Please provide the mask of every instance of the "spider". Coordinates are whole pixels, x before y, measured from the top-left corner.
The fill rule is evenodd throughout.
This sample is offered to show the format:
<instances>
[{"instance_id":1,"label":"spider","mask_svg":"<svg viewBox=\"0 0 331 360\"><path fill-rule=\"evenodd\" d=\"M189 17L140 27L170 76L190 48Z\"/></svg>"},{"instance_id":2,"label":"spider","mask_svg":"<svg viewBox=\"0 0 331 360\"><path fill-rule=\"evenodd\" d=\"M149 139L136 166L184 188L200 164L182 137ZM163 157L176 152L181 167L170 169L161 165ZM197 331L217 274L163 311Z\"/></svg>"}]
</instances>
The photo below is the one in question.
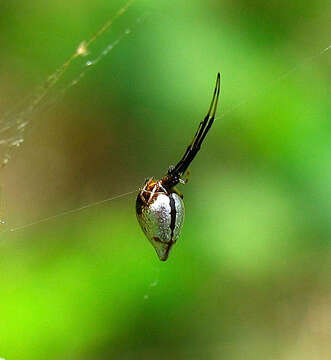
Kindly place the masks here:
<instances>
[{"instance_id":1,"label":"spider","mask_svg":"<svg viewBox=\"0 0 331 360\"><path fill-rule=\"evenodd\" d=\"M136 204L136 213L138 221L144 233L153 246L160 260L163 261L167 260L171 249L179 237L184 219L184 210L183 195L179 193L175 186L180 183L184 184L188 181L181 179L200 149L201 145L204 140L214 121L216 111L220 92L220 74L218 72L215 87L211 103L206 116L200 123L192 141L188 146L183 156L175 166L171 165L168 170L165 176L158 180L152 177L146 180L137 197Z\"/></svg>"}]
</instances>

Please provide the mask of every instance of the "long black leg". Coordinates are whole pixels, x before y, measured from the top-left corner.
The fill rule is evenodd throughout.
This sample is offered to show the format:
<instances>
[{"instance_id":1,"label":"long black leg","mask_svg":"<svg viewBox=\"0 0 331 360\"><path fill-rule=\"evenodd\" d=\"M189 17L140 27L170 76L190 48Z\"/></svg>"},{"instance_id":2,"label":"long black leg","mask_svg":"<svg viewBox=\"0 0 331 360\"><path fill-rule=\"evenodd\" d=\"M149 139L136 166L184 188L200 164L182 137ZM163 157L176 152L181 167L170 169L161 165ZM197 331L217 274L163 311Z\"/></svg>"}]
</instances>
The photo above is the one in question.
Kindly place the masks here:
<instances>
[{"instance_id":1,"label":"long black leg","mask_svg":"<svg viewBox=\"0 0 331 360\"><path fill-rule=\"evenodd\" d=\"M186 150L182 158L175 167L170 170L173 174L183 175L189 166L192 161L195 157L200 149L201 145L212 125L214 121L216 111L219 98L220 90L220 72L217 75L216 83L211 103L208 112L206 116L202 122L200 122L199 126L192 141Z\"/></svg>"}]
</instances>

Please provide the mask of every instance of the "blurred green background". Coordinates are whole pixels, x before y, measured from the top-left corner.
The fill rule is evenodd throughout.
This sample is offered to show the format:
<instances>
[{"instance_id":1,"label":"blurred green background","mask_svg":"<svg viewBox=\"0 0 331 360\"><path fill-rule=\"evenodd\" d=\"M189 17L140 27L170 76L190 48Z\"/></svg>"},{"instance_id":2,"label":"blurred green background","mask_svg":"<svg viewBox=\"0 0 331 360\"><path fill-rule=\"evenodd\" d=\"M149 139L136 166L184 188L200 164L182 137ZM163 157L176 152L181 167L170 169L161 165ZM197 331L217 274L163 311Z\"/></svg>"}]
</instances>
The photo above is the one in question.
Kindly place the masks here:
<instances>
[{"instance_id":1,"label":"blurred green background","mask_svg":"<svg viewBox=\"0 0 331 360\"><path fill-rule=\"evenodd\" d=\"M124 1L87 0L47 1L0 1L1 58L0 115L14 109L0 124L1 128L16 121L15 111L21 108L29 123L24 134L25 141L1 173L3 229L0 240L0 357L17 360L60 359L278 359L282 360L331 359L331 246L331 141L330 70L331 50L321 53L330 43L330 1L215 1L157 1L137 0L91 48L88 56L77 58L40 107L30 114L28 110L36 90L74 51L124 5ZM162 176L168 167L179 159L208 108L218 70L222 75L222 91L217 118L191 169L190 183L181 187L185 197L186 217L182 234L168 261L161 264L135 219L135 194L12 232L8 230L97 201L137 189L148 176ZM90 67L76 86L69 85L83 70L86 62L97 57L109 45L121 39L120 43L95 66ZM122 37L128 26L132 32ZM1 139L9 135L0 131Z\"/></svg>"}]
</instances>

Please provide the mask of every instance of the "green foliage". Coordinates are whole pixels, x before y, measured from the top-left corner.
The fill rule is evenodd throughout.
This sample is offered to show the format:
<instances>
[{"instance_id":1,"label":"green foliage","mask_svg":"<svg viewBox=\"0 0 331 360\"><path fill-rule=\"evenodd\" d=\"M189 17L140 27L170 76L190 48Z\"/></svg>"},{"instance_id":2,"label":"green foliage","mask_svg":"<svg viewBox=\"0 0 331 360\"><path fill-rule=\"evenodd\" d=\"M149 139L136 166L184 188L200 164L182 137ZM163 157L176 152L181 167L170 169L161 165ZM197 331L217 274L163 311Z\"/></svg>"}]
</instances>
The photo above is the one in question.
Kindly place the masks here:
<instances>
[{"instance_id":1,"label":"green foliage","mask_svg":"<svg viewBox=\"0 0 331 360\"><path fill-rule=\"evenodd\" d=\"M135 195L123 198L14 232L1 233L0 289L0 357L17 360L60 359L281 359L327 359L331 351L329 324L324 320L330 316L330 264L331 210L330 51L320 52L329 45L328 18L331 5L324 1L236 1L138 1L91 47L89 55L76 60L51 94L50 102L34 114L25 136L25 143L1 174L5 216L10 228L138 188L147 176L161 176L170 164L178 160L208 108L216 74L220 70L222 77L222 91L217 119L191 169L190 182L179 190L184 193L186 216L182 234L167 263L160 263L136 222L134 211ZM0 85L1 113L39 85L124 4L120 1L35 1L29 2L2 2L0 6L1 52L3 81ZM145 19L93 68L52 107L52 100L81 72L86 61L94 58L136 22L138 16Z\"/></svg>"}]
</instances>

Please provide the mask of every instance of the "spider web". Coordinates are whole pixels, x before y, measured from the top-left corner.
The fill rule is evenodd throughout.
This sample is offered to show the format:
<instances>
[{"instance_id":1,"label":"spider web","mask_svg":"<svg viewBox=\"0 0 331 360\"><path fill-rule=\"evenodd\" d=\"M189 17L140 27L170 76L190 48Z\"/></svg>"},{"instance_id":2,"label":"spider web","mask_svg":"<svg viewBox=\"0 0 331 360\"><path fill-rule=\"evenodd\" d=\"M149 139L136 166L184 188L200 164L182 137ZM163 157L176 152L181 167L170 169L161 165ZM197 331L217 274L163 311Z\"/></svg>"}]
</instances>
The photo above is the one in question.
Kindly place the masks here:
<instances>
[{"instance_id":1,"label":"spider web","mask_svg":"<svg viewBox=\"0 0 331 360\"><path fill-rule=\"evenodd\" d=\"M130 0L121 8L107 21L102 25L96 33L87 40L81 42L69 58L47 78L43 85L37 88L33 94L27 98L11 112L9 112L0 117L0 149L3 151L0 154L0 168L4 167L10 160L15 151L24 141L25 131L32 119L34 114L57 103L61 97L63 97L70 88L77 85L86 74L87 72L96 67L101 60L106 56L126 37L130 35L137 25L144 21L145 15L137 18L133 24L125 29L116 39L109 43L97 54L91 52L91 47L103 34L109 30L115 21L126 13L136 0ZM0 233L19 231L35 225L78 212L118 199L125 197L138 191L136 189L131 191L110 197L75 208L68 210L19 226L7 229ZM301 62L284 73L278 76L266 86L252 96L258 96L260 92L270 91L276 84L282 81L303 66L328 52L331 48L330 44L313 55L308 56ZM83 63L81 68L77 75L66 81L64 85L57 87L67 72L78 59L83 59ZM249 101L245 100L222 112L221 106L219 110L221 113L216 119L224 118ZM1 218L0 223L5 223Z\"/></svg>"},{"instance_id":2,"label":"spider web","mask_svg":"<svg viewBox=\"0 0 331 360\"><path fill-rule=\"evenodd\" d=\"M92 45L110 29L116 20L123 16L133 4L136 0L130 0L113 15L87 40L82 41L68 59L51 74L47 78L43 84L37 87L33 93L25 98L12 110L0 115L0 169L4 167L8 164L18 147L22 145L25 139L25 132L35 115L41 111L55 105L67 92L72 87L77 85L83 78L87 72L95 68L123 39L131 34L137 25L144 21L146 16L137 17L133 23L122 31L113 41L106 44L99 52L91 50ZM36 221L35 224L47 221L63 215L82 210L89 207L99 205L105 202L119 198L135 192L132 192L115 196L72 210L67 211L58 215L52 216ZM79 71L67 77L70 79L65 78L66 73L79 61ZM2 213L1 188L0 189L0 224L6 224ZM3 232L14 231L14 229L8 229ZM26 225L15 229L16 230L26 227ZM35 225L31 223L27 226Z\"/></svg>"},{"instance_id":3,"label":"spider web","mask_svg":"<svg viewBox=\"0 0 331 360\"><path fill-rule=\"evenodd\" d=\"M143 17L137 18L135 23L130 27L126 28L114 41L110 43L97 55L90 53L90 48L103 34L109 30L116 20L125 14L136 0L130 0L121 8L108 20L100 27L98 31L87 40L81 42L77 48L67 60L49 76L44 83L36 89L34 93L22 101L15 109L0 116L0 168L4 167L10 160L14 152L24 141L25 131L32 119L34 114L44 108L56 103L70 88L78 84L88 71L94 67L118 45L126 36L130 35L135 26L143 20ZM84 57L86 59L77 75L61 88L56 90L56 95L54 95L54 89L59 83L67 72L78 59Z\"/></svg>"}]
</instances>

